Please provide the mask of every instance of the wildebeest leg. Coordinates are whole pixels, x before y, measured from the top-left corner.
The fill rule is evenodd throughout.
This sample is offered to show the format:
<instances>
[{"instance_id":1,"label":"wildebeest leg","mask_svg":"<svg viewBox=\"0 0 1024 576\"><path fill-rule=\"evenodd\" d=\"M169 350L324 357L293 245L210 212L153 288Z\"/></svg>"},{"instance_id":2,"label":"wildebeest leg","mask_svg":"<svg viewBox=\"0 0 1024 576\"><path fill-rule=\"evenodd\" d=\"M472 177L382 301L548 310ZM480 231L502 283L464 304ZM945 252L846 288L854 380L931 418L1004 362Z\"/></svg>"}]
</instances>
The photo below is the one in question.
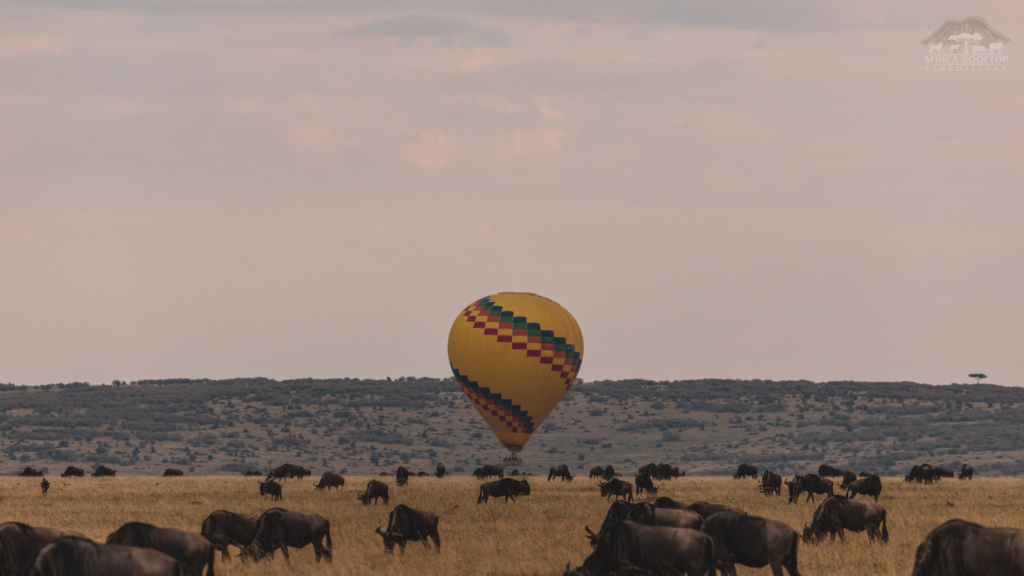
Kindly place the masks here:
<instances>
[{"instance_id":1,"label":"wildebeest leg","mask_svg":"<svg viewBox=\"0 0 1024 576\"><path fill-rule=\"evenodd\" d=\"M430 539L434 542L436 548L436 552L439 553L440 551L440 539L437 530L432 530L429 534ZM428 539L424 538L425 545Z\"/></svg>"},{"instance_id":2,"label":"wildebeest leg","mask_svg":"<svg viewBox=\"0 0 1024 576\"><path fill-rule=\"evenodd\" d=\"M737 576L737 574L733 560L730 553L727 550L722 557L722 566L721 568L722 572L728 576Z\"/></svg>"}]
</instances>

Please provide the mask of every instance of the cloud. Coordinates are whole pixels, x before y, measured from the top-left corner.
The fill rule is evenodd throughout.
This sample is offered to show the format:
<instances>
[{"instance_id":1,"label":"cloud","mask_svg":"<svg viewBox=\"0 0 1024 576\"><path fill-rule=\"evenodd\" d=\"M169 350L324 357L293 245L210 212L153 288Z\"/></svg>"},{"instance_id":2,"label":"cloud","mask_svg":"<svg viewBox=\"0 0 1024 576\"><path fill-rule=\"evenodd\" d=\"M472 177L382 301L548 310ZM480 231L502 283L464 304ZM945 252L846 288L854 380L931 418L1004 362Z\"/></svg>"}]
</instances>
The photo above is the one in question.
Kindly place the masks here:
<instances>
[{"instance_id":1,"label":"cloud","mask_svg":"<svg viewBox=\"0 0 1024 576\"><path fill-rule=\"evenodd\" d=\"M399 38L406 42L422 39L435 39L445 45L474 46L507 46L511 44L510 38L499 28L486 28L478 26L464 18L426 15L422 14L413 14L397 17L383 18L356 25L346 30L337 31L336 36L355 38Z\"/></svg>"},{"instance_id":2,"label":"cloud","mask_svg":"<svg viewBox=\"0 0 1024 576\"><path fill-rule=\"evenodd\" d=\"M39 55L54 56L63 52L65 45L63 40L49 36L1 36L0 41L0 61L10 60Z\"/></svg>"}]
</instances>

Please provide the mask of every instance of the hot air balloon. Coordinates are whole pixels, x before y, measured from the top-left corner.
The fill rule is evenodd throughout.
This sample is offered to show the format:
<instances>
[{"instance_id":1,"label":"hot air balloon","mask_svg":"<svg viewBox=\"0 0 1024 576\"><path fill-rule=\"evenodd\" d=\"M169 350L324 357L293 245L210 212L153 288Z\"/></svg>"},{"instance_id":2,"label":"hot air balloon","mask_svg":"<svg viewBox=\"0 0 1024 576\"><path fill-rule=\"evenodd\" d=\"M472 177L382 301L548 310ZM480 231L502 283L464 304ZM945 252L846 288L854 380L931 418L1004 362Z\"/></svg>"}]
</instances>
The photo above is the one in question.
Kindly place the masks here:
<instances>
[{"instance_id":1,"label":"hot air balloon","mask_svg":"<svg viewBox=\"0 0 1024 576\"><path fill-rule=\"evenodd\" d=\"M578 324L565 308L551 300L531 293L503 292L479 299L465 308L454 321L449 335L448 354L454 377L502 444L513 454L519 454L529 439L575 381L583 356L583 338Z\"/></svg>"}]
</instances>

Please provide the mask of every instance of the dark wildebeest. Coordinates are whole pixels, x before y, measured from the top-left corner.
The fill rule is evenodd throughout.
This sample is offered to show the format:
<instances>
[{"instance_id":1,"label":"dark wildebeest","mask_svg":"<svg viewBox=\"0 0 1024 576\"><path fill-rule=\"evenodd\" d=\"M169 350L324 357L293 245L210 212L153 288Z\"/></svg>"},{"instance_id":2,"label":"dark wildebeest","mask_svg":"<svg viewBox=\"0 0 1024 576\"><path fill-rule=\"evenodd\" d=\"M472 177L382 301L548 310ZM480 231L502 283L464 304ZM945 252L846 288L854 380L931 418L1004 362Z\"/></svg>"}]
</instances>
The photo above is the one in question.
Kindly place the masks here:
<instances>
[{"instance_id":1,"label":"dark wildebeest","mask_svg":"<svg viewBox=\"0 0 1024 576\"><path fill-rule=\"evenodd\" d=\"M635 477L636 493L638 496L645 491L652 495L656 495L658 490L654 485L650 474L646 473L641 473Z\"/></svg>"},{"instance_id":2,"label":"dark wildebeest","mask_svg":"<svg viewBox=\"0 0 1024 576\"><path fill-rule=\"evenodd\" d=\"M874 473L862 471L859 475L859 477L864 478L875 474L872 474Z\"/></svg>"},{"instance_id":3,"label":"dark wildebeest","mask_svg":"<svg viewBox=\"0 0 1024 576\"><path fill-rule=\"evenodd\" d=\"M935 467L934 467L926 463L921 465L920 470L920 477L918 481L922 481L926 484L932 483L934 481L939 479L936 473Z\"/></svg>"},{"instance_id":4,"label":"dark wildebeest","mask_svg":"<svg viewBox=\"0 0 1024 576\"><path fill-rule=\"evenodd\" d=\"M243 475L247 477L256 476L263 476L263 472L256 470L249 470L251 471L246 471Z\"/></svg>"},{"instance_id":5,"label":"dark wildebeest","mask_svg":"<svg viewBox=\"0 0 1024 576\"><path fill-rule=\"evenodd\" d=\"M654 501L654 506L657 508L682 509L689 509L684 503L678 502L668 497L660 497Z\"/></svg>"},{"instance_id":6,"label":"dark wildebeest","mask_svg":"<svg viewBox=\"0 0 1024 576\"><path fill-rule=\"evenodd\" d=\"M443 478L447 469L443 463L438 463L435 472L435 476L438 478Z\"/></svg>"},{"instance_id":7,"label":"dark wildebeest","mask_svg":"<svg viewBox=\"0 0 1024 576\"><path fill-rule=\"evenodd\" d=\"M934 468L936 479L945 477L946 478L951 478L955 477L955 472L952 470L939 467Z\"/></svg>"},{"instance_id":8,"label":"dark wildebeest","mask_svg":"<svg viewBox=\"0 0 1024 576\"><path fill-rule=\"evenodd\" d=\"M659 508L647 503L631 504L617 499L611 505L597 535L586 526L585 529L592 546L596 545L599 536L603 534L613 525L623 520L629 520L645 525L662 526L700 530L703 520L699 514L687 509Z\"/></svg>"},{"instance_id":9,"label":"dark wildebeest","mask_svg":"<svg viewBox=\"0 0 1024 576\"><path fill-rule=\"evenodd\" d=\"M365 491L356 497L365 505L368 505L371 498L376 505L378 498L382 499L386 506L389 502L389 489L388 485L372 478L368 483Z\"/></svg>"},{"instance_id":10,"label":"dark wildebeest","mask_svg":"<svg viewBox=\"0 0 1024 576\"><path fill-rule=\"evenodd\" d=\"M302 466L286 463L279 467L271 469L271 474L274 477L268 476L268 479L275 479L296 478L300 479L311 475L311 470Z\"/></svg>"},{"instance_id":11,"label":"dark wildebeest","mask_svg":"<svg viewBox=\"0 0 1024 576\"><path fill-rule=\"evenodd\" d=\"M43 473L33 467L29 466L24 469L18 476L25 477L38 477L43 476Z\"/></svg>"},{"instance_id":12,"label":"dark wildebeest","mask_svg":"<svg viewBox=\"0 0 1024 576\"><path fill-rule=\"evenodd\" d=\"M830 477L834 476L841 475L836 467L830 466L832 465L823 464L818 467L818 475L821 477Z\"/></svg>"},{"instance_id":13,"label":"dark wildebeest","mask_svg":"<svg viewBox=\"0 0 1024 576\"><path fill-rule=\"evenodd\" d=\"M838 487L845 489L851 482L857 481L857 476L851 471L841 471L843 479Z\"/></svg>"},{"instance_id":14,"label":"dark wildebeest","mask_svg":"<svg viewBox=\"0 0 1024 576\"><path fill-rule=\"evenodd\" d=\"M478 479L484 479L496 476L500 479L504 477L504 471L503 467L492 465L486 465L473 471L473 475Z\"/></svg>"},{"instance_id":15,"label":"dark wildebeest","mask_svg":"<svg viewBox=\"0 0 1024 576\"><path fill-rule=\"evenodd\" d=\"M117 473L113 469L103 465L101 465L93 472L92 477L113 477Z\"/></svg>"},{"instance_id":16,"label":"dark wildebeest","mask_svg":"<svg viewBox=\"0 0 1024 576\"><path fill-rule=\"evenodd\" d=\"M85 473L83 469L73 466L68 466L65 471L61 475L61 477L84 477Z\"/></svg>"},{"instance_id":17,"label":"dark wildebeest","mask_svg":"<svg viewBox=\"0 0 1024 576\"><path fill-rule=\"evenodd\" d=\"M987 528L977 524L954 518L942 524L931 531L917 549L912 576L1024 576L1022 561L1024 557L1024 531L1010 528Z\"/></svg>"},{"instance_id":18,"label":"dark wildebeest","mask_svg":"<svg viewBox=\"0 0 1024 576\"><path fill-rule=\"evenodd\" d=\"M568 564L564 576L599 576L630 573L660 574L715 575L713 543L711 537L692 529L657 526L647 526L627 520L614 524L595 541L594 550L577 569L571 569Z\"/></svg>"},{"instance_id":19,"label":"dark wildebeest","mask_svg":"<svg viewBox=\"0 0 1024 576\"><path fill-rule=\"evenodd\" d=\"M43 546L55 539L64 536L72 536L85 538L85 536L77 532L45 527L33 527L25 524L13 522L0 524L0 576L16 576L21 574L24 566Z\"/></svg>"},{"instance_id":20,"label":"dark wildebeest","mask_svg":"<svg viewBox=\"0 0 1024 576\"><path fill-rule=\"evenodd\" d=\"M760 488L761 492L768 496L772 494L781 495L782 476L765 469L760 482Z\"/></svg>"},{"instance_id":21,"label":"dark wildebeest","mask_svg":"<svg viewBox=\"0 0 1024 576\"><path fill-rule=\"evenodd\" d=\"M272 480L259 482L260 491L260 495L264 497L268 495L271 496L271 500L280 500L282 497L282 489L281 484Z\"/></svg>"},{"instance_id":22,"label":"dark wildebeest","mask_svg":"<svg viewBox=\"0 0 1024 576\"><path fill-rule=\"evenodd\" d=\"M804 542L817 543L822 541L827 532L834 542L837 532L841 540L845 541L844 530L848 529L857 533L867 530L869 542L879 538L884 542L888 542L889 537L886 522L886 510L876 503L854 500L841 496L830 496L815 511L811 525L804 527L803 538Z\"/></svg>"},{"instance_id":23,"label":"dark wildebeest","mask_svg":"<svg viewBox=\"0 0 1024 576\"><path fill-rule=\"evenodd\" d=\"M633 501L633 487L631 483L615 478L613 478L604 483L599 483L600 494L608 500L613 496L617 499L620 497L627 499L631 502Z\"/></svg>"},{"instance_id":24,"label":"dark wildebeest","mask_svg":"<svg viewBox=\"0 0 1024 576\"><path fill-rule=\"evenodd\" d=\"M395 474L396 482L398 486L405 486L407 483L410 476L410 471L403 466L399 466Z\"/></svg>"},{"instance_id":25,"label":"dark wildebeest","mask_svg":"<svg viewBox=\"0 0 1024 576\"><path fill-rule=\"evenodd\" d=\"M290 561L287 547L300 548L312 543L318 563L323 556L328 562L332 561L332 545L329 522L321 516L314 514L288 511L281 509L272 509L265 512L258 518L251 543L241 549L240 559L258 561L280 549L286 561Z\"/></svg>"},{"instance_id":26,"label":"dark wildebeest","mask_svg":"<svg viewBox=\"0 0 1024 576\"><path fill-rule=\"evenodd\" d=\"M241 548L250 544L254 533L258 517L253 515L239 514L223 510L219 510L210 514L202 523L201 535L207 539L215 549L221 551L223 560L230 561L230 555L228 549L228 544Z\"/></svg>"},{"instance_id":27,"label":"dark wildebeest","mask_svg":"<svg viewBox=\"0 0 1024 576\"><path fill-rule=\"evenodd\" d=\"M871 476L853 481L847 485L847 497L853 499L858 494L863 494L867 496L873 496L876 503L882 490L882 483L880 477L876 475Z\"/></svg>"},{"instance_id":28,"label":"dark wildebeest","mask_svg":"<svg viewBox=\"0 0 1024 576\"><path fill-rule=\"evenodd\" d=\"M563 481L571 481L573 477L570 472L569 467L565 464L560 464L550 468L548 477L548 481L550 481L554 478L559 478Z\"/></svg>"},{"instance_id":29,"label":"dark wildebeest","mask_svg":"<svg viewBox=\"0 0 1024 576\"><path fill-rule=\"evenodd\" d=\"M690 505L688 509L698 513L704 518L707 518L716 513L720 512L727 511L742 515L747 515L747 512L739 508L727 505L713 504L701 501L697 501Z\"/></svg>"},{"instance_id":30,"label":"dark wildebeest","mask_svg":"<svg viewBox=\"0 0 1024 576\"><path fill-rule=\"evenodd\" d=\"M757 466L750 465L745 463L739 465L736 472L732 478L737 479L743 478L748 476L755 479L757 478Z\"/></svg>"},{"instance_id":31,"label":"dark wildebeest","mask_svg":"<svg viewBox=\"0 0 1024 576\"><path fill-rule=\"evenodd\" d=\"M488 502L489 497L504 497L506 502L511 498L515 503L515 496L524 496L530 494L530 488L528 480L518 480L510 478L504 478L497 481L488 482L481 485L477 503Z\"/></svg>"},{"instance_id":32,"label":"dark wildebeest","mask_svg":"<svg viewBox=\"0 0 1024 576\"><path fill-rule=\"evenodd\" d=\"M43 494L46 494L51 485L44 477L40 485Z\"/></svg>"},{"instance_id":33,"label":"dark wildebeest","mask_svg":"<svg viewBox=\"0 0 1024 576\"><path fill-rule=\"evenodd\" d=\"M153 549L109 544L99 544L87 539L78 537L60 537L43 546L31 561L25 565L22 575L29 576L188 576L189 572L185 565L168 555Z\"/></svg>"},{"instance_id":34,"label":"dark wildebeest","mask_svg":"<svg viewBox=\"0 0 1024 576\"><path fill-rule=\"evenodd\" d=\"M973 473L974 471L973 466L967 464L963 464L961 471L958 477L960 479L973 479Z\"/></svg>"},{"instance_id":35,"label":"dark wildebeest","mask_svg":"<svg viewBox=\"0 0 1024 576\"><path fill-rule=\"evenodd\" d=\"M749 567L760 568L769 565L774 576L782 576L783 566L791 576L799 576L797 564L797 556L799 537L796 531L784 523L755 516L741 515L730 512L719 512L705 519L701 531L713 538L717 566L725 575L736 576L735 563Z\"/></svg>"},{"instance_id":36,"label":"dark wildebeest","mask_svg":"<svg viewBox=\"0 0 1024 576\"><path fill-rule=\"evenodd\" d=\"M607 480L614 478L616 474L615 470L613 466L609 464L604 469L603 478Z\"/></svg>"},{"instance_id":37,"label":"dark wildebeest","mask_svg":"<svg viewBox=\"0 0 1024 576\"><path fill-rule=\"evenodd\" d=\"M809 501L814 502L814 494L821 494L831 496L834 494L833 481L829 479L823 479L814 474L809 474L805 476L795 475L793 481L800 483L802 491L807 493L807 497L804 502Z\"/></svg>"},{"instance_id":38,"label":"dark wildebeest","mask_svg":"<svg viewBox=\"0 0 1024 576\"><path fill-rule=\"evenodd\" d=\"M184 474L182 470L173 468L169 468L164 470L163 477L178 476L183 476Z\"/></svg>"},{"instance_id":39,"label":"dark wildebeest","mask_svg":"<svg viewBox=\"0 0 1024 576\"><path fill-rule=\"evenodd\" d=\"M429 475L428 473L424 471L421 471L415 474L418 477L428 477Z\"/></svg>"},{"instance_id":40,"label":"dark wildebeest","mask_svg":"<svg viewBox=\"0 0 1024 576\"><path fill-rule=\"evenodd\" d=\"M345 482L345 478L340 474L333 472L325 472L320 479L319 483L314 486L317 490L336 488L340 488L344 486Z\"/></svg>"},{"instance_id":41,"label":"dark wildebeest","mask_svg":"<svg viewBox=\"0 0 1024 576\"><path fill-rule=\"evenodd\" d=\"M289 465L282 465L284 466L273 467L267 475L266 478L267 481L276 480L283 480L289 476L291 471L290 470Z\"/></svg>"},{"instance_id":42,"label":"dark wildebeest","mask_svg":"<svg viewBox=\"0 0 1024 576\"><path fill-rule=\"evenodd\" d=\"M206 576L214 576L215 547L205 537L188 531L171 528L164 528L138 522L128 522L107 537L106 544L113 544L153 549L168 555L184 564L192 576L202 576L204 566L206 566Z\"/></svg>"},{"instance_id":43,"label":"dark wildebeest","mask_svg":"<svg viewBox=\"0 0 1024 576\"><path fill-rule=\"evenodd\" d=\"M589 475L590 479L597 478L603 478L604 474L604 469L600 466L596 466L590 470Z\"/></svg>"},{"instance_id":44,"label":"dark wildebeest","mask_svg":"<svg viewBox=\"0 0 1024 576\"><path fill-rule=\"evenodd\" d=\"M798 503L799 495L803 493L802 485L797 481L788 481L788 480L784 482L788 488L789 498L788 503Z\"/></svg>"},{"instance_id":45,"label":"dark wildebeest","mask_svg":"<svg viewBox=\"0 0 1024 576\"><path fill-rule=\"evenodd\" d=\"M404 505L398 505L390 514L387 528L383 533L378 525L376 532L382 536L384 545L387 552L392 552L396 543L400 546L400 550L404 554L406 543L410 541L421 541L427 549L431 548L427 538L434 542L436 552L440 552L440 540L438 532L438 517L430 511L410 508Z\"/></svg>"}]
</instances>

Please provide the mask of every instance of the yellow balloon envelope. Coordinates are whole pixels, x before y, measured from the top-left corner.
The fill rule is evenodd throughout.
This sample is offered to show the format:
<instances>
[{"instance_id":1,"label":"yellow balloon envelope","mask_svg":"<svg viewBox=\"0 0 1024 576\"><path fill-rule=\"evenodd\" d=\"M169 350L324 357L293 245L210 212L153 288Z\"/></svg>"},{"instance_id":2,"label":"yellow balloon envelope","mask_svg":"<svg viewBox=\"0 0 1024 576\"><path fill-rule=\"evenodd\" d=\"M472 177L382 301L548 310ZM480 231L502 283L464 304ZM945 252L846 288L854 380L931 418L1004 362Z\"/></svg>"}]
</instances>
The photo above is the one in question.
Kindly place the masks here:
<instances>
[{"instance_id":1,"label":"yellow balloon envelope","mask_svg":"<svg viewBox=\"0 0 1024 576\"><path fill-rule=\"evenodd\" d=\"M514 453L519 453L531 436L575 381L583 356L583 338L578 324L567 310L552 300L530 293L503 292L477 300L464 309L454 322L449 335L448 348L449 359L455 378L503 445Z\"/></svg>"}]
</instances>

